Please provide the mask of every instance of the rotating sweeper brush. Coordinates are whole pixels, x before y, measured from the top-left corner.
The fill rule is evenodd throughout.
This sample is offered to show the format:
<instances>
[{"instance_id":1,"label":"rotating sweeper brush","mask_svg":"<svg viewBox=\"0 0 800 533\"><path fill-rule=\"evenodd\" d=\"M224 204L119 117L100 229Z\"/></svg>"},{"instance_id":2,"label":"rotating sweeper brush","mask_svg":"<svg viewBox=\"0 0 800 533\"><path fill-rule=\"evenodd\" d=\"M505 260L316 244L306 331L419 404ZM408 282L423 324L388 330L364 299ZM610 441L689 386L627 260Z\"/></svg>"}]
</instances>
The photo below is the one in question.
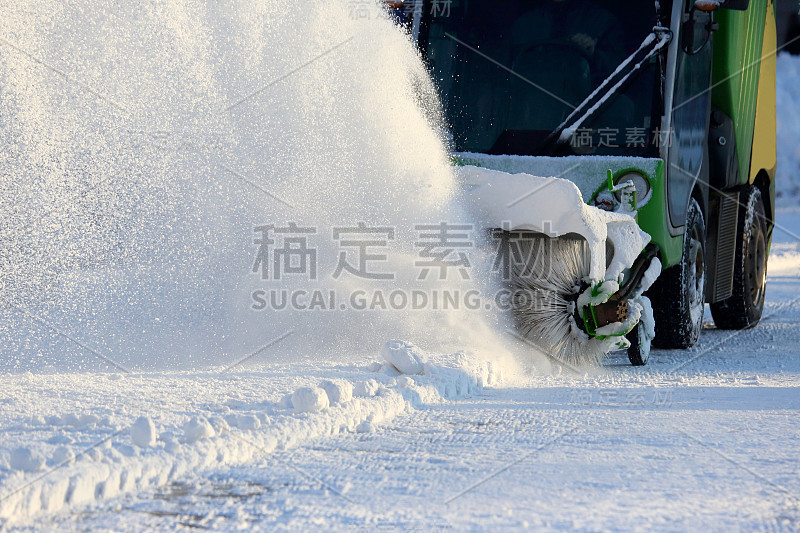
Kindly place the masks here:
<instances>
[{"instance_id":1,"label":"rotating sweeper brush","mask_svg":"<svg viewBox=\"0 0 800 533\"><path fill-rule=\"evenodd\" d=\"M495 266L511 295L509 302L519 336L561 362L571 365L600 362L607 352L617 349L627 349L633 364L644 364L648 358L650 342L654 336L651 306L644 293L660 273L657 245L649 244L649 236L638 228L634 216L636 212L607 211L585 204L577 187L570 181L557 178L540 178L525 174L510 174L466 164L457 170L468 192L469 204L486 227L493 228L493 238L497 245ZM635 206L635 193L632 201L621 206Z\"/></svg>"},{"instance_id":2,"label":"rotating sweeper brush","mask_svg":"<svg viewBox=\"0 0 800 533\"><path fill-rule=\"evenodd\" d=\"M565 360L574 361L586 358L595 358L599 355L587 345L579 331L578 322L575 317L577 299L584 285L583 280L589 275L590 253L583 239L570 237L550 238L541 234L522 233L517 240L518 256L512 257L508 284L512 292L512 307L515 312L515 320L519 333L549 353L557 354Z\"/></svg>"},{"instance_id":3,"label":"rotating sweeper brush","mask_svg":"<svg viewBox=\"0 0 800 533\"><path fill-rule=\"evenodd\" d=\"M552 238L539 233L524 232L506 236L508 242L515 241L518 253L511 256L510 275L507 282L512 294L511 302L517 329L520 335L547 353L566 363L574 365L589 362L599 363L608 351L615 348L628 348L633 358L649 351L649 343L653 336L645 331L639 332L639 323L645 310L642 283L656 251L655 245L648 245L629 270L626 283L608 298L596 291L596 305L591 304L592 288L590 277L591 256L588 244L582 237L569 235Z\"/></svg>"}]
</instances>

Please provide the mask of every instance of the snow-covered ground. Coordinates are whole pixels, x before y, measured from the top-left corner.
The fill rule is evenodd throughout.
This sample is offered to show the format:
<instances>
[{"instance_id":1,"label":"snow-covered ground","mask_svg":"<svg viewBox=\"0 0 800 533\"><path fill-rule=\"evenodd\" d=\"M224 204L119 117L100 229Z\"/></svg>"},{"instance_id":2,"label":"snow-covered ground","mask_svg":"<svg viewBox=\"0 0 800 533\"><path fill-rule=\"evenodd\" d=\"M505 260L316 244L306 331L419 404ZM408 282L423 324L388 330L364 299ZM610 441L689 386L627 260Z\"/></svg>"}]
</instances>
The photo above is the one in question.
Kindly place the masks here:
<instances>
[{"instance_id":1,"label":"snow-covered ground","mask_svg":"<svg viewBox=\"0 0 800 533\"><path fill-rule=\"evenodd\" d=\"M507 376L463 355L439 357L399 350L401 359L386 352L360 364L265 365L254 370L232 372L112 374L8 374L0 377L0 417L3 439L0 451L0 515L7 530L116 530L203 528L218 530L480 530L527 527L544 530L704 530L795 531L800 529L800 360L798 354L800 311L800 210L781 209L770 264L769 290L764 319L756 329L738 332L716 331L710 324L695 347L686 351L656 351L645 368L630 368L624 355L615 355L598 371L576 376L566 369ZM291 406L292 392L324 383L333 404L319 412ZM145 448L136 445L143 415L153 422L158 439ZM401 376L385 359L410 371L421 375ZM29 452L11 469L13 451Z\"/></svg>"},{"instance_id":2,"label":"snow-covered ground","mask_svg":"<svg viewBox=\"0 0 800 533\"><path fill-rule=\"evenodd\" d=\"M464 357L431 357L421 375L399 376L376 351L374 360L356 364L271 365L248 371L202 373L7 375L0 377L2 434L0 517L17 516L4 524L9 530L57 529L62 531L206 528L216 530L485 530L513 528L643 531L711 530L792 531L800 530L800 359L798 355L800 308L800 211L784 209L779 212L764 320L756 329L738 332L716 331L710 324L696 347L686 351L656 351L646 368L630 368L624 355L613 356L602 369L587 375L532 373L512 380ZM328 379L345 397L321 412L298 412L287 404L284 396L302 387L315 387ZM140 448L133 443L131 427L140 415L151 418L160 437L152 447ZM37 473L11 472L10 451L21 446L46 462ZM208 435L195 441L193 422L208 420ZM19 520L42 505L53 510ZM353 398L347 402L347 383L354 385Z\"/></svg>"}]
</instances>

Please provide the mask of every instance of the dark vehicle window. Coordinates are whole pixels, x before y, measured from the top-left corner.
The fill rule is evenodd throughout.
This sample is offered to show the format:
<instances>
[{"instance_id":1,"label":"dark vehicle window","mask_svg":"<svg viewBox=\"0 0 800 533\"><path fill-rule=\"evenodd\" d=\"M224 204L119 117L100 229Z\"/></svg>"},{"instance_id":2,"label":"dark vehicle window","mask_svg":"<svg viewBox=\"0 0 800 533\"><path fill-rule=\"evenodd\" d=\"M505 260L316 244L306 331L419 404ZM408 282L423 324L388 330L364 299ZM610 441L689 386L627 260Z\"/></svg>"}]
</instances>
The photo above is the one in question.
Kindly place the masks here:
<instances>
[{"instance_id":1,"label":"dark vehicle window","mask_svg":"<svg viewBox=\"0 0 800 533\"><path fill-rule=\"evenodd\" d=\"M571 0L503 0L491 2L476 0L452 0L444 11L429 2L426 39L421 43L441 95L447 118L452 129L454 150L488 153L531 155L540 155L546 138L624 59L637 50L656 22L654 2ZM658 151L651 119L659 70L654 60L632 82L615 96L602 111L583 124L562 152L582 154L649 155Z\"/></svg>"},{"instance_id":2,"label":"dark vehicle window","mask_svg":"<svg viewBox=\"0 0 800 533\"><path fill-rule=\"evenodd\" d=\"M708 182L708 169L704 162L704 155L708 130L708 122L711 94L708 90L711 82L712 47L707 29L711 21L711 14L696 10L692 18L688 18L694 0L687 0L685 5L686 21L683 28L684 36L692 35L691 46L683 46L677 57L675 90L673 104L673 119L672 135L670 139L668 201L670 218L674 226L684 225L686 217L689 197L696 181Z\"/></svg>"}]
</instances>

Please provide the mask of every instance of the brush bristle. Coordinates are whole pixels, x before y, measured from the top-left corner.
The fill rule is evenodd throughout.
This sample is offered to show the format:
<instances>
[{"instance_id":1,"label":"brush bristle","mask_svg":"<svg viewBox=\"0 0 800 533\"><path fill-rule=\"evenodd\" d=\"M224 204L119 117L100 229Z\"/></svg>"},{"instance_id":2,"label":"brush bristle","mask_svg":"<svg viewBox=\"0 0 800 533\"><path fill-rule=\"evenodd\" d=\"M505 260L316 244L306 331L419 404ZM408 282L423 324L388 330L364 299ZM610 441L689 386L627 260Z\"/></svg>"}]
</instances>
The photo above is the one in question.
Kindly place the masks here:
<instances>
[{"instance_id":1,"label":"brush bristle","mask_svg":"<svg viewBox=\"0 0 800 533\"><path fill-rule=\"evenodd\" d=\"M575 301L583 280L589 273L591 256L588 245L584 239L571 237L550 238L544 235L531 233L513 242L515 253L511 253L510 285L513 292L512 300L517 327L521 335L550 355L568 364L600 363L605 353L605 343L593 339L580 330L574 320Z\"/></svg>"}]
</instances>

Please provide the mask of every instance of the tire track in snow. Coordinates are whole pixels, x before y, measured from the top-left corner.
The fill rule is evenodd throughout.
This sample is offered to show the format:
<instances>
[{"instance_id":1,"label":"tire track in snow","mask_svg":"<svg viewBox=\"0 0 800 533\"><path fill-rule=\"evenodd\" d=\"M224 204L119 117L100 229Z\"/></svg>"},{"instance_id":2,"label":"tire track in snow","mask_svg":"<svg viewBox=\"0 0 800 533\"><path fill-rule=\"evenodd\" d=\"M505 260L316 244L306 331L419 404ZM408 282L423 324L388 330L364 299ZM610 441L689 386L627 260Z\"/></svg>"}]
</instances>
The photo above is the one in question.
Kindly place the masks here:
<instances>
[{"instance_id":1,"label":"tire track in snow","mask_svg":"<svg viewBox=\"0 0 800 533\"><path fill-rule=\"evenodd\" d=\"M262 455L296 447L318 438L367 431L426 405L464 398L499 380L498 367L462 353L447 356L439 356L426 363L423 375L403 376L387 363L380 367L379 372L356 388L362 395L319 412L307 413L293 413L283 408L261 429L245 431L223 427L217 436L168 446L159 443L156 448L141 450L138 455L126 456L121 451L130 453L130 447L116 439L126 428L105 439L110 445L102 450L95 462L69 461L46 473L29 475L18 472L0 483L0 525L96 501L169 484L189 474L220 466L245 464Z\"/></svg>"}]
</instances>

